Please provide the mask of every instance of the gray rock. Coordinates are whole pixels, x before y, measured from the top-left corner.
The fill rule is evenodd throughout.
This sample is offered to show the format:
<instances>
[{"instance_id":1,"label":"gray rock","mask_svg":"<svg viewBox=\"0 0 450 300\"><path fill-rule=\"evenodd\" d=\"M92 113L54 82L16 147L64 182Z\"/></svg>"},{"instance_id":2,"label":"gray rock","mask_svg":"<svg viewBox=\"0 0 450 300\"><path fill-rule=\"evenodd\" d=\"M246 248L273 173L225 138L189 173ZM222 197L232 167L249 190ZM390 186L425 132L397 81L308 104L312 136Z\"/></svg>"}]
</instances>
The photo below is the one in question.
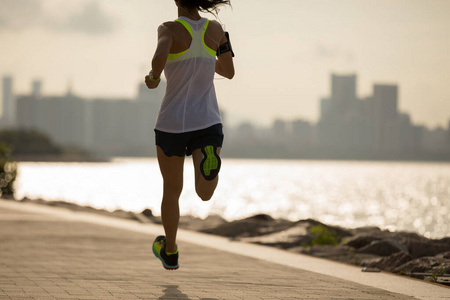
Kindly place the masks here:
<instances>
[{"instance_id":1,"label":"gray rock","mask_svg":"<svg viewBox=\"0 0 450 300\"><path fill-rule=\"evenodd\" d=\"M251 217L245 219L228 222L220 225L214 228L205 229L200 231L207 233L230 237L234 238L259 236L285 230L293 225L293 222L285 220L276 220L270 217L268 218L263 215L259 215Z\"/></svg>"},{"instance_id":2,"label":"gray rock","mask_svg":"<svg viewBox=\"0 0 450 300\"><path fill-rule=\"evenodd\" d=\"M308 225L308 229L314 226L319 225L323 226L325 229L335 233L335 237L340 241L341 241L345 238L353 236L353 235L350 231L350 230L342 228L338 226L333 226L322 223L313 219L308 219L304 220L296 221L296 225L303 225L307 224Z\"/></svg>"},{"instance_id":3,"label":"gray rock","mask_svg":"<svg viewBox=\"0 0 450 300\"><path fill-rule=\"evenodd\" d=\"M368 245L376 241L387 239L392 237L392 233L388 231L381 231L377 229L373 230L366 230L353 236L346 238L343 243L344 244L348 246L352 247L356 249L359 249Z\"/></svg>"},{"instance_id":4,"label":"gray rock","mask_svg":"<svg viewBox=\"0 0 450 300\"><path fill-rule=\"evenodd\" d=\"M360 227L352 229L350 229L350 232L354 235L356 235L366 233L372 233L370 234L377 232L381 232L380 228L379 227L371 226L367 226L365 227Z\"/></svg>"},{"instance_id":5,"label":"gray rock","mask_svg":"<svg viewBox=\"0 0 450 300\"><path fill-rule=\"evenodd\" d=\"M297 224L285 230L280 231L260 236L239 238L240 241L253 243L281 248L286 249L294 247L300 247L305 244L310 244L313 238L311 234L307 231L308 224Z\"/></svg>"},{"instance_id":6,"label":"gray rock","mask_svg":"<svg viewBox=\"0 0 450 300\"><path fill-rule=\"evenodd\" d=\"M375 267L380 269L383 270L392 272L394 270L398 267L405 264L413 259L411 255L405 252L402 251L397 253L393 254L388 257L384 257L379 260L368 265L370 267Z\"/></svg>"},{"instance_id":7,"label":"gray rock","mask_svg":"<svg viewBox=\"0 0 450 300\"><path fill-rule=\"evenodd\" d=\"M265 214L259 214L252 216L248 218L247 219L247 220L264 221L275 221L275 219L269 215Z\"/></svg>"},{"instance_id":8,"label":"gray rock","mask_svg":"<svg viewBox=\"0 0 450 300\"><path fill-rule=\"evenodd\" d=\"M378 237L366 234L361 234L363 235L357 235L349 238L345 240L343 244L352 247L356 249L359 249L368 245L375 241L377 241L381 239Z\"/></svg>"},{"instance_id":9,"label":"gray rock","mask_svg":"<svg viewBox=\"0 0 450 300\"><path fill-rule=\"evenodd\" d=\"M136 218L133 213L122 210L118 209L120 210L116 210L110 214L112 215L112 216L125 219L131 219L136 220Z\"/></svg>"},{"instance_id":10,"label":"gray rock","mask_svg":"<svg viewBox=\"0 0 450 300\"><path fill-rule=\"evenodd\" d=\"M186 229L198 231L202 231L204 232L208 230L213 230L217 227L227 223L225 219L220 216L216 215L211 215L204 219L195 218L191 217L189 218L185 216L180 218L180 227Z\"/></svg>"},{"instance_id":11,"label":"gray rock","mask_svg":"<svg viewBox=\"0 0 450 300\"><path fill-rule=\"evenodd\" d=\"M153 215L152 210L147 208L148 209L145 209L140 213L147 217L153 217Z\"/></svg>"},{"instance_id":12,"label":"gray rock","mask_svg":"<svg viewBox=\"0 0 450 300\"><path fill-rule=\"evenodd\" d=\"M394 269L395 273L405 272L418 273L426 273L439 272L444 269L445 274L450 274L450 259L441 258L437 257L423 257L421 258L415 259L400 266Z\"/></svg>"},{"instance_id":13,"label":"gray rock","mask_svg":"<svg viewBox=\"0 0 450 300\"><path fill-rule=\"evenodd\" d=\"M436 240L437 243L443 244L450 245L450 237L446 237L439 240Z\"/></svg>"},{"instance_id":14,"label":"gray rock","mask_svg":"<svg viewBox=\"0 0 450 300\"><path fill-rule=\"evenodd\" d=\"M370 244L363 247L359 249L358 250L359 253L368 253L377 255L382 256L389 256L395 253L400 252L402 251L407 253L409 249L395 240L391 239L385 239L383 240L375 241Z\"/></svg>"},{"instance_id":15,"label":"gray rock","mask_svg":"<svg viewBox=\"0 0 450 300\"><path fill-rule=\"evenodd\" d=\"M437 256L442 256L442 258L449 259L450 259L450 251L448 252L442 253L439 255Z\"/></svg>"},{"instance_id":16,"label":"gray rock","mask_svg":"<svg viewBox=\"0 0 450 300\"><path fill-rule=\"evenodd\" d=\"M392 238L404 242L402 243L409 241L414 241L427 242L430 240L416 233L412 232L393 232L389 234Z\"/></svg>"},{"instance_id":17,"label":"gray rock","mask_svg":"<svg viewBox=\"0 0 450 300\"><path fill-rule=\"evenodd\" d=\"M364 267L375 267L384 257L377 256L368 254L365 254L365 255L369 255L369 257L362 259L360 265ZM364 254L355 254L358 255L364 255Z\"/></svg>"},{"instance_id":18,"label":"gray rock","mask_svg":"<svg viewBox=\"0 0 450 300\"><path fill-rule=\"evenodd\" d=\"M448 245L443 243L432 241L425 242L415 241L408 241L407 240L406 245L408 247L409 251L413 258L417 258L429 256L434 256L438 254L450 251L450 244Z\"/></svg>"}]
</instances>

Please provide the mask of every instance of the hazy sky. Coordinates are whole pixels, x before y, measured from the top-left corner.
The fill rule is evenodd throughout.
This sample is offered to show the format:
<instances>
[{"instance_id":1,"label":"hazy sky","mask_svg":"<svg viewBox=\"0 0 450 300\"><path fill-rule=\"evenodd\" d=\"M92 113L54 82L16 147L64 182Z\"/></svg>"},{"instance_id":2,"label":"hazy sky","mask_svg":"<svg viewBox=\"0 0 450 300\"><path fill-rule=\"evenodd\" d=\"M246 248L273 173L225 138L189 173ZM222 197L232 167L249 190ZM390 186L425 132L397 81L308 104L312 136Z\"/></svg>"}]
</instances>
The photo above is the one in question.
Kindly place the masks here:
<instances>
[{"instance_id":1,"label":"hazy sky","mask_svg":"<svg viewBox=\"0 0 450 300\"><path fill-rule=\"evenodd\" d=\"M300 118L315 122L319 118L319 99L330 94L330 73L343 74L356 73L358 77L358 96L371 95L373 83L399 84L399 109L410 114L414 123L430 126L447 126L450 116L450 0L288 0L270 1L232 0L233 8L222 8L219 17L229 31L235 54L236 76L232 81L223 78L215 81L221 107L235 120L248 120L268 125L276 118L291 119ZM61 94L66 92L70 83L74 93L84 97L134 97L139 83L148 72L152 55L155 48L157 26L164 21L175 19L177 10L173 0L0 0L0 76L13 76L16 93L30 93L32 79L42 79L44 94Z\"/></svg>"}]
</instances>

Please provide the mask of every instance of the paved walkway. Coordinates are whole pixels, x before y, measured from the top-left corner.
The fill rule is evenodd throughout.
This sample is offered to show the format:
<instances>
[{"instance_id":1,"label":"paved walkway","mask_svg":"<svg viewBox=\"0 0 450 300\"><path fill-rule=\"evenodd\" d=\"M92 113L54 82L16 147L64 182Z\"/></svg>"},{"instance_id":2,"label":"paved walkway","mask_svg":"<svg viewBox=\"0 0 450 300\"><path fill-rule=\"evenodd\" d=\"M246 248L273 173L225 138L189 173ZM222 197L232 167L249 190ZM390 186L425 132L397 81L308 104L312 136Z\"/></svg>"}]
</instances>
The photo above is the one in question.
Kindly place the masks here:
<instances>
[{"instance_id":1,"label":"paved walkway","mask_svg":"<svg viewBox=\"0 0 450 300\"><path fill-rule=\"evenodd\" d=\"M0 200L0 299L206 299L407 299L450 299L450 289L402 277L378 273L363 273L357 268L265 247L232 242L225 239L184 231L179 233L180 269L176 271L166 271L152 254L151 243L156 233L162 233L162 227L152 224L146 224L69 211L43 206ZM319 272L311 272L308 268L320 268L322 264L328 269L355 277L352 272L370 284L364 284ZM302 269L295 257L299 257L306 269ZM390 284L384 287L383 279L386 275ZM401 285L397 293L390 285ZM220 252L214 248L224 248Z\"/></svg>"}]
</instances>

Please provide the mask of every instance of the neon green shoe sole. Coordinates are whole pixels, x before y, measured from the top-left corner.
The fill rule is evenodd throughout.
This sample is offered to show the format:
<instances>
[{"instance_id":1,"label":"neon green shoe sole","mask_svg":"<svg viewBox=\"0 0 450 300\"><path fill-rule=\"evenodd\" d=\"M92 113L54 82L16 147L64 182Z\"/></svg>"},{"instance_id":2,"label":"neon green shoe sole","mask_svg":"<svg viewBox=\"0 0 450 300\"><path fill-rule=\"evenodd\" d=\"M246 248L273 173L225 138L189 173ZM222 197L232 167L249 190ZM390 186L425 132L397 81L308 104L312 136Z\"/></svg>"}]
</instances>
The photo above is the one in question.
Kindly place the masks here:
<instances>
[{"instance_id":1,"label":"neon green shoe sole","mask_svg":"<svg viewBox=\"0 0 450 300\"><path fill-rule=\"evenodd\" d=\"M218 149L215 147L210 145L200 149L203 155L203 160L201 161L200 168L201 172L203 176L206 180L210 181L216 178L219 172L221 165L221 160L216 151Z\"/></svg>"}]
</instances>

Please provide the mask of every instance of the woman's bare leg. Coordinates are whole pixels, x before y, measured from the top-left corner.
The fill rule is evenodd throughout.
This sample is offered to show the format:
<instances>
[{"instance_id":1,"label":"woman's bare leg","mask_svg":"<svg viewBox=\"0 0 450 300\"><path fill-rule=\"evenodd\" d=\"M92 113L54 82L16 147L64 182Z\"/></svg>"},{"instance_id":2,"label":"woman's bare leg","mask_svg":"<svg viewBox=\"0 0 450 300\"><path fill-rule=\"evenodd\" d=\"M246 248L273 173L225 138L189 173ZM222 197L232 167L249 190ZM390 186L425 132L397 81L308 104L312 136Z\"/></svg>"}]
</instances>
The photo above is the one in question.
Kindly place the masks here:
<instances>
[{"instance_id":1,"label":"woman's bare leg","mask_svg":"<svg viewBox=\"0 0 450 300\"><path fill-rule=\"evenodd\" d=\"M178 227L180 214L179 211L179 200L183 187L183 181L184 157L174 156L169 157L165 155L162 149L157 145L157 156L163 180L163 197L161 207L161 215L166 237L166 252L175 252L177 249L176 242L176 238Z\"/></svg>"},{"instance_id":2,"label":"woman's bare leg","mask_svg":"<svg viewBox=\"0 0 450 300\"><path fill-rule=\"evenodd\" d=\"M209 181L205 179L201 173L200 168L201 161L203 160L203 155L200 149L195 149L192 154L195 172L195 184L196 192L203 201L207 201L211 199L217 186L218 182L218 175L214 179ZM218 146L216 153L220 155L221 148Z\"/></svg>"}]
</instances>

